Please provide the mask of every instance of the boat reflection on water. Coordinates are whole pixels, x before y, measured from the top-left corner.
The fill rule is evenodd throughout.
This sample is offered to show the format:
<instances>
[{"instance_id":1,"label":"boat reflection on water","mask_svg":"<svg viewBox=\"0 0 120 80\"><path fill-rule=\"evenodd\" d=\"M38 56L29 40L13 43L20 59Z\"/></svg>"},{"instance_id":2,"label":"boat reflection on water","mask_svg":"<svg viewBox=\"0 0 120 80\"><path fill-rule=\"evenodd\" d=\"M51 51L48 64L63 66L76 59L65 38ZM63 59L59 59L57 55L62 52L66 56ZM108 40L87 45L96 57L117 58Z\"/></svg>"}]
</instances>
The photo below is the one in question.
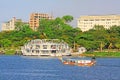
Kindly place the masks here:
<instances>
[{"instance_id":1,"label":"boat reflection on water","mask_svg":"<svg viewBox=\"0 0 120 80\"><path fill-rule=\"evenodd\" d=\"M72 65L75 66L73 65L78 66L90 66L88 67L93 66L97 63L96 62L95 57L91 58L93 59L83 58L71 58L67 59L61 58L62 63L66 65Z\"/></svg>"}]
</instances>

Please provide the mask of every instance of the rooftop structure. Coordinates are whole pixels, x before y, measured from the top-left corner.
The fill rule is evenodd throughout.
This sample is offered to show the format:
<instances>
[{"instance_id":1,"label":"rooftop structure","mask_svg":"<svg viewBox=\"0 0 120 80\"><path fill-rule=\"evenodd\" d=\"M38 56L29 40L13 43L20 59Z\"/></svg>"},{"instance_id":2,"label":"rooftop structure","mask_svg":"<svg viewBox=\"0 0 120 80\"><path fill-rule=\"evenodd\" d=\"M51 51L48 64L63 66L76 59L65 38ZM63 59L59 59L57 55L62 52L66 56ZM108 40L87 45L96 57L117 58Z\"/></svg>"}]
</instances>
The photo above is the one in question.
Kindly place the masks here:
<instances>
[{"instance_id":1,"label":"rooftop structure","mask_svg":"<svg viewBox=\"0 0 120 80\"><path fill-rule=\"evenodd\" d=\"M99 15L101 16L97 15L99 16L82 16L78 19L77 24L78 28L79 28L83 31L87 31L93 28L94 28L95 25L101 25L105 28L108 29L112 26L117 25L115 26L120 26L120 15Z\"/></svg>"},{"instance_id":2,"label":"rooftop structure","mask_svg":"<svg viewBox=\"0 0 120 80\"><path fill-rule=\"evenodd\" d=\"M52 19L52 16L47 15L49 14L37 13L32 13L31 15L30 13L30 18L29 22L30 28L34 30L35 32L39 26L39 21L42 19Z\"/></svg>"}]
</instances>

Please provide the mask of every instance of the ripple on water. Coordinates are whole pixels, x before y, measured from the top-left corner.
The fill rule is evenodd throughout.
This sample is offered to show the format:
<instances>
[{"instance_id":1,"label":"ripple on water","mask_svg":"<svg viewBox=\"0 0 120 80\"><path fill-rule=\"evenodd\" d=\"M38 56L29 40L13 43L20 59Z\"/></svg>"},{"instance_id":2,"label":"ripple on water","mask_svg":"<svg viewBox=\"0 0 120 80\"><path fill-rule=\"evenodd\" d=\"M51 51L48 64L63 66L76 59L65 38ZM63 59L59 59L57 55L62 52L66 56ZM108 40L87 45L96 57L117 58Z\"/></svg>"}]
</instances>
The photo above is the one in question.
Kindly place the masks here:
<instances>
[{"instance_id":1,"label":"ripple on water","mask_svg":"<svg viewBox=\"0 0 120 80\"><path fill-rule=\"evenodd\" d=\"M119 77L120 71L120 59L118 58L98 58L97 60L97 64L95 66L91 67L82 67L74 66L64 65L57 59L37 59L33 59L17 56L0 56L0 80L120 80L120 75Z\"/></svg>"}]
</instances>

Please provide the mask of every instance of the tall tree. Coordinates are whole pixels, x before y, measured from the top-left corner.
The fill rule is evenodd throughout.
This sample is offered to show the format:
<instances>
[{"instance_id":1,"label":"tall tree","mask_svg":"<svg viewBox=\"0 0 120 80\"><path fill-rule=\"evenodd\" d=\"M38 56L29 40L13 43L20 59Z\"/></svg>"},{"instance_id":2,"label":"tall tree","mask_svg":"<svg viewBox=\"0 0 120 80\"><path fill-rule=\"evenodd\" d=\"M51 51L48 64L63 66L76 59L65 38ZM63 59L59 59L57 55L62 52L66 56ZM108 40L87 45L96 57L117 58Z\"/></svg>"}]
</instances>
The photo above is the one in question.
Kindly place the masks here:
<instances>
[{"instance_id":1,"label":"tall tree","mask_svg":"<svg viewBox=\"0 0 120 80\"><path fill-rule=\"evenodd\" d=\"M62 19L66 22L64 23L68 23L71 22L73 20L73 16L69 15L65 15L67 16L63 16Z\"/></svg>"}]
</instances>

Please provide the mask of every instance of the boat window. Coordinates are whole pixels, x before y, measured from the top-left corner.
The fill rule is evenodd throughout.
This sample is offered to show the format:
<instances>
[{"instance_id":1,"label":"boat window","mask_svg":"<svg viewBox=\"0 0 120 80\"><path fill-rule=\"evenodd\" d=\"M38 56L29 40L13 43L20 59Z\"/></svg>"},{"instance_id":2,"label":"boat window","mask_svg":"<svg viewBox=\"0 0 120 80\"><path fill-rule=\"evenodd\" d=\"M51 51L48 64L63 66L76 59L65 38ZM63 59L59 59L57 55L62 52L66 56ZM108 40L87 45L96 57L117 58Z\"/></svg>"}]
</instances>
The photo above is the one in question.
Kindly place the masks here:
<instances>
[{"instance_id":1,"label":"boat window","mask_svg":"<svg viewBox=\"0 0 120 80\"><path fill-rule=\"evenodd\" d=\"M32 53L34 53L34 50L32 50Z\"/></svg>"},{"instance_id":2,"label":"boat window","mask_svg":"<svg viewBox=\"0 0 120 80\"><path fill-rule=\"evenodd\" d=\"M51 45L52 50L53 49L56 49L56 45Z\"/></svg>"},{"instance_id":3,"label":"boat window","mask_svg":"<svg viewBox=\"0 0 120 80\"><path fill-rule=\"evenodd\" d=\"M42 53L49 53L47 52L49 51L46 50L42 51Z\"/></svg>"},{"instance_id":4,"label":"boat window","mask_svg":"<svg viewBox=\"0 0 120 80\"><path fill-rule=\"evenodd\" d=\"M30 50L28 49L25 50L28 52L30 52Z\"/></svg>"},{"instance_id":5,"label":"boat window","mask_svg":"<svg viewBox=\"0 0 120 80\"><path fill-rule=\"evenodd\" d=\"M43 49L47 49L47 45L43 45Z\"/></svg>"},{"instance_id":6,"label":"boat window","mask_svg":"<svg viewBox=\"0 0 120 80\"><path fill-rule=\"evenodd\" d=\"M39 50L36 50L36 53L39 53Z\"/></svg>"},{"instance_id":7,"label":"boat window","mask_svg":"<svg viewBox=\"0 0 120 80\"><path fill-rule=\"evenodd\" d=\"M39 49L40 47L40 45L36 45L36 49Z\"/></svg>"},{"instance_id":8,"label":"boat window","mask_svg":"<svg viewBox=\"0 0 120 80\"><path fill-rule=\"evenodd\" d=\"M56 53L56 50L52 50L52 53Z\"/></svg>"}]
</instances>

